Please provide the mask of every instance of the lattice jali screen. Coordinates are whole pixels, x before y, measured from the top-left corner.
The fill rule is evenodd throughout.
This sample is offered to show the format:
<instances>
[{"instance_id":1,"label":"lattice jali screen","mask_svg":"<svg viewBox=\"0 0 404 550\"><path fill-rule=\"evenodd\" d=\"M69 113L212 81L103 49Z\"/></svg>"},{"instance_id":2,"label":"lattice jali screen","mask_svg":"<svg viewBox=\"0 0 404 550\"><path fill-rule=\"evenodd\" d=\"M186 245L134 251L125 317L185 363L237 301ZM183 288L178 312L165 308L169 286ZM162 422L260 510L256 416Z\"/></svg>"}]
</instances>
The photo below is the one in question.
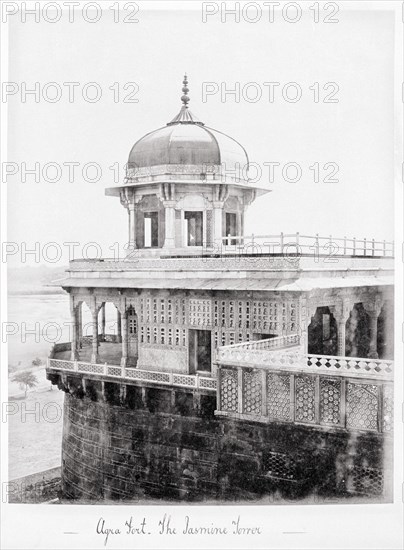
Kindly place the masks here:
<instances>
[{"instance_id":1,"label":"lattice jali screen","mask_svg":"<svg viewBox=\"0 0 404 550\"><path fill-rule=\"evenodd\" d=\"M199 384L200 388L203 388L215 390L216 388L216 379L212 378L201 378L203 377L199 378Z\"/></svg>"},{"instance_id":2,"label":"lattice jali screen","mask_svg":"<svg viewBox=\"0 0 404 550\"><path fill-rule=\"evenodd\" d=\"M313 377L307 376L296 376L295 381L295 420L301 422L306 422L310 423L315 421L315 381Z\"/></svg>"},{"instance_id":3,"label":"lattice jali screen","mask_svg":"<svg viewBox=\"0 0 404 550\"><path fill-rule=\"evenodd\" d=\"M190 387L194 387L196 384L196 380L195 376L191 375L186 375L174 374L173 377L173 383L176 384Z\"/></svg>"},{"instance_id":4,"label":"lattice jali screen","mask_svg":"<svg viewBox=\"0 0 404 550\"><path fill-rule=\"evenodd\" d=\"M377 496L383 494L384 486L384 477L383 470L375 468L360 466L361 467L355 466L351 469L349 476L349 486L348 488L349 492L363 494L371 496L375 495Z\"/></svg>"},{"instance_id":5,"label":"lattice jali screen","mask_svg":"<svg viewBox=\"0 0 404 550\"><path fill-rule=\"evenodd\" d=\"M392 385L383 385L383 406L382 410L383 426L383 431L388 432L393 431L394 425L394 393Z\"/></svg>"},{"instance_id":6,"label":"lattice jali screen","mask_svg":"<svg viewBox=\"0 0 404 550\"><path fill-rule=\"evenodd\" d=\"M291 421L290 391L290 374L285 375L267 372L267 413L269 417L278 420Z\"/></svg>"},{"instance_id":7,"label":"lattice jali screen","mask_svg":"<svg viewBox=\"0 0 404 550\"><path fill-rule=\"evenodd\" d=\"M221 409L224 411L233 412L237 412L238 408L238 377L236 369L222 369L221 374L221 386L220 390L221 402Z\"/></svg>"},{"instance_id":8,"label":"lattice jali screen","mask_svg":"<svg viewBox=\"0 0 404 550\"><path fill-rule=\"evenodd\" d=\"M189 299L189 324L193 326L210 326L212 322L211 305L212 307L211 300L207 299Z\"/></svg>"},{"instance_id":9,"label":"lattice jali screen","mask_svg":"<svg viewBox=\"0 0 404 550\"><path fill-rule=\"evenodd\" d=\"M296 479L296 464L294 458L289 455L281 453L275 452L270 452L263 458L263 467L265 471L265 475L269 477L290 480Z\"/></svg>"},{"instance_id":10,"label":"lattice jali screen","mask_svg":"<svg viewBox=\"0 0 404 550\"><path fill-rule=\"evenodd\" d=\"M143 371L135 369L126 369L126 377L141 380L150 381L164 383L170 383L170 375L167 373L152 371Z\"/></svg>"},{"instance_id":11,"label":"lattice jali screen","mask_svg":"<svg viewBox=\"0 0 404 550\"><path fill-rule=\"evenodd\" d=\"M121 367L108 367L107 370L107 374L113 376L122 376L122 371Z\"/></svg>"},{"instance_id":12,"label":"lattice jali screen","mask_svg":"<svg viewBox=\"0 0 404 550\"><path fill-rule=\"evenodd\" d=\"M73 371L74 369L74 362L70 361L66 361L50 359L49 362L49 366L52 368Z\"/></svg>"},{"instance_id":13,"label":"lattice jali screen","mask_svg":"<svg viewBox=\"0 0 404 550\"><path fill-rule=\"evenodd\" d=\"M261 415L262 411L262 381L261 372L257 370L243 370L243 413Z\"/></svg>"},{"instance_id":14,"label":"lattice jali screen","mask_svg":"<svg viewBox=\"0 0 404 550\"><path fill-rule=\"evenodd\" d=\"M341 380L334 380L326 378L320 378L320 422L325 424L336 425L340 424L340 414L341 392Z\"/></svg>"},{"instance_id":15,"label":"lattice jali screen","mask_svg":"<svg viewBox=\"0 0 404 550\"><path fill-rule=\"evenodd\" d=\"M347 419L347 427L350 428L368 430L377 430L378 394L378 386L369 384L361 384L350 382L347 383L347 399L346 403Z\"/></svg>"},{"instance_id":16,"label":"lattice jali screen","mask_svg":"<svg viewBox=\"0 0 404 550\"><path fill-rule=\"evenodd\" d=\"M97 374L103 374L104 370L104 366L103 365L84 363L80 363L79 361L78 366L78 371L83 372L85 372Z\"/></svg>"}]
</instances>

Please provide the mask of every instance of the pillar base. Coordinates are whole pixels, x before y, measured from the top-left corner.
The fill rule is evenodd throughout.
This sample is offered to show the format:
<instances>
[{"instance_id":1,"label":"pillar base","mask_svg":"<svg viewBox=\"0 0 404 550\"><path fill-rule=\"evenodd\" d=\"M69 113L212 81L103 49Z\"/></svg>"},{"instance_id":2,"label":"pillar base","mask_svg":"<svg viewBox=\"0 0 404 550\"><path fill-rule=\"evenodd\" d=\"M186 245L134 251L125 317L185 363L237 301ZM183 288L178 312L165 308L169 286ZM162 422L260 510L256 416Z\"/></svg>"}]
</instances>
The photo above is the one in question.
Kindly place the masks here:
<instances>
[{"instance_id":1,"label":"pillar base","mask_svg":"<svg viewBox=\"0 0 404 550\"><path fill-rule=\"evenodd\" d=\"M174 249L175 247L175 239L171 238L166 238L163 247L163 249Z\"/></svg>"},{"instance_id":2,"label":"pillar base","mask_svg":"<svg viewBox=\"0 0 404 550\"><path fill-rule=\"evenodd\" d=\"M128 358L126 357L122 357L121 359L120 366L124 368L126 368L128 364Z\"/></svg>"},{"instance_id":3,"label":"pillar base","mask_svg":"<svg viewBox=\"0 0 404 550\"><path fill-rule=\"evenodd\" d=\"M378 355L377 351L370 351L367 356L370 359L379 359L379 355Z\"/></svg>"},{"instance_id":4,"label":"pillar base","mask_svg":"<svg viewBox=\"0 0 404 550\"><path fill-rule=\"evenodd\" d=\"M95 364L99 363L99 357L98 353L96 354L92 353L91 358L91 363Z\"/></svg>"},{"instance_id":5,"label":"pillar base","mask_svg":"<svg viewBox=\"0 0 404 550\"><path fill-rule=\"evenodd\" d=\"M77 349L71 351L71 358L70 360L72 361L79 360L79 355Z\"/></svg>"}]
</instances>

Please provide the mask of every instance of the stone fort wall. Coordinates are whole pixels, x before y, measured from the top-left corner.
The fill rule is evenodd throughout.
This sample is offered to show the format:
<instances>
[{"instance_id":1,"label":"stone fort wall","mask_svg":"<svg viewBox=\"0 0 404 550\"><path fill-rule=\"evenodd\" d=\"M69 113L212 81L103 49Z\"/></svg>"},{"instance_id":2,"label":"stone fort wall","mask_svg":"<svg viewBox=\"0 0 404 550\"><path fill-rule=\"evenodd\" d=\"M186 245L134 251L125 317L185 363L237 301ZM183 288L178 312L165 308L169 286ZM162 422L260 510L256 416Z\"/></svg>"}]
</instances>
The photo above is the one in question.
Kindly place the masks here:
<instances>
[{"instance_id":1,"label":"stone fort wall","mask_svg":"<svg viewBox=\"0 0 404 550\"><path fill-rule=\"evenodd\" d=\"M214 416L215 396L194 394L182 391L127 386L123 394L118 384L105 383L102 399L94 381L86 395L65 394L64 427L62 455L62 494L64 499L95 500L103 501L159 499L178 501L233 501L255 502L261 499L265 503L288 499L296 500L307 497L370 497L378 501L391 500L392 445L382 434L354 433L281 423L264 424Z\"/></svg>"}]
</instances>

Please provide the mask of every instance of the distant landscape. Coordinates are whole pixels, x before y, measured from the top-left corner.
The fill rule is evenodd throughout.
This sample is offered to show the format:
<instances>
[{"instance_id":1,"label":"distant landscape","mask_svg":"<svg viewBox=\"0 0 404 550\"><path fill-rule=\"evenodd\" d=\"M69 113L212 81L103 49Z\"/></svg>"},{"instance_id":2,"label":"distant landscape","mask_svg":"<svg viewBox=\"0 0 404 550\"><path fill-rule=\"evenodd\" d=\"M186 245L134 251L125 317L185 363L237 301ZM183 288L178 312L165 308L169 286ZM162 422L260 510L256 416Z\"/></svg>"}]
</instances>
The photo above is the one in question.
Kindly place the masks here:
<instances>
[{"instance_id":1,"label":"distant landscape","mask_svg":"<svg viewBox=\"0 0 404 550\"><path fill-rule=\"evenodd\" d=\"M59 286L57 281L65 277L67 266L58 266L52 267L40 265L8 268L8 314L7 321L16 331L8 336L8 395L14 411L9 420L9 479L13 479L60 466L60 453L63 421L62 410L64 393L52 386L46 378L45 366L48 354L56 338L60 341L69 341L66 325L70 319L68 294ZM13 380L16 374L23 372L31 372L36 383L25 392L25 388ZM56 420L48 418L43 412L58 413ZM35 409L39 414L28 414Z\"/></svg>"},{"instance_id":2,"label":"distant landscape","mask_svg":"<svg viewBox=\"0 0 404 550\"><path fill-rule=\"evenodd\" d=\"M8 292L10 295L29 294L64 294L65 292L58 285L55 281L66 277L66 271L69 266L56 266L52 267L45 265L40 265L36 266L29 266L9 267L7 272L8 282Z\"/></svg>"}]
</instances>

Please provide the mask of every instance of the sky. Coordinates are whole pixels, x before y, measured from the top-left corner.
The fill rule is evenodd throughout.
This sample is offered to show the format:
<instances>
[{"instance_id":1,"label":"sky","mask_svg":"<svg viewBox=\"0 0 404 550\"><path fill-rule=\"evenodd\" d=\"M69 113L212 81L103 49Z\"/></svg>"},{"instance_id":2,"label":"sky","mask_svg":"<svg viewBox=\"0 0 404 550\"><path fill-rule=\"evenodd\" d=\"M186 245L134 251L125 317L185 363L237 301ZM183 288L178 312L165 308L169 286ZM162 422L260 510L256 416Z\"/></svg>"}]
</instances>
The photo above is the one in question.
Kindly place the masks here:
<instances>
[{"instance_id":1,"label":"sky","mask_svg":"<svg viewBox=\"0 0 404 550\"><path fill-rule=\"evenodd\" d=\"M116 197L105 197L104 189L124 181L123 169L132 146L141 136L168 123L179 111L183 73L188 72L190 108L204 123L237 139L247 150L250 160L262 168L262 176L256 185L273 190L250 205L246 219L246 233L265 234L294 233L393 239L394 118L393 89L394 77L394 17L389 11L346 10L341 6L338 24L315 23L311 12L306 12L295 25L278 18L270 24L266 13L256 24L212 15L204 24L200 9L139 11L137 24L114 23L112 10L106 10L98 23L90 24L78 17L70 24L65 16L57 23L11 20L9 31L9 82L16 82L17 93L8 97L8 159L19 172L7 178L8 210L8 240L18 244L10 265L44 260L46 243L57 242L63 254L61 264L68 260L68 242L78 242L75 255L80 258L87 242L98 242L103 256L112 257L111 246L127 242L127 214ZM55 89L46 85L56 81L63 94L57 102L22 95L23 86L33 88L38 81L40 92L51 97ZM303 174L296 184L282 178L282 167L288 163L298 163ZM302 94L298 102L286 101L281 93L289 82L296 82ZM38 183L29 175L22 181L23 163L30 169L38 161L42 174ZM99 102L84 101L82 93L92 94L95 89L84 85L95 81L103 93ZM96 171L81 172L87 163L96 163L102 171L98 182L89 183ZM47 182L55 173L44 168L47 163L57 163L62 167L58 182ZM66 82L77 82L73 102L69 102ZM40 257L23 256L24 247L30 249L39 245ZM266 163L279 163L271 184ZM78 162L73 183L69 181L68 164ZM272 103L269 99L268 82L277 82ZM323 181L337 164L336 181ZM225 91L240 86L240 100ZM218 92L204 97L202 88L207 85ZM319 182L313 182L315 162L320 167ZM323 102L323 98L339 88L330 98L339 102ZM130 91L137 102L122 101ZM314 88L318 86L320 101L314 102ZM263 96L257 101L251 100L258 89ZM119 166L119 177L108 167ZM293 96L294 86L285 89Z\"/></svg>"}]
</instances>

